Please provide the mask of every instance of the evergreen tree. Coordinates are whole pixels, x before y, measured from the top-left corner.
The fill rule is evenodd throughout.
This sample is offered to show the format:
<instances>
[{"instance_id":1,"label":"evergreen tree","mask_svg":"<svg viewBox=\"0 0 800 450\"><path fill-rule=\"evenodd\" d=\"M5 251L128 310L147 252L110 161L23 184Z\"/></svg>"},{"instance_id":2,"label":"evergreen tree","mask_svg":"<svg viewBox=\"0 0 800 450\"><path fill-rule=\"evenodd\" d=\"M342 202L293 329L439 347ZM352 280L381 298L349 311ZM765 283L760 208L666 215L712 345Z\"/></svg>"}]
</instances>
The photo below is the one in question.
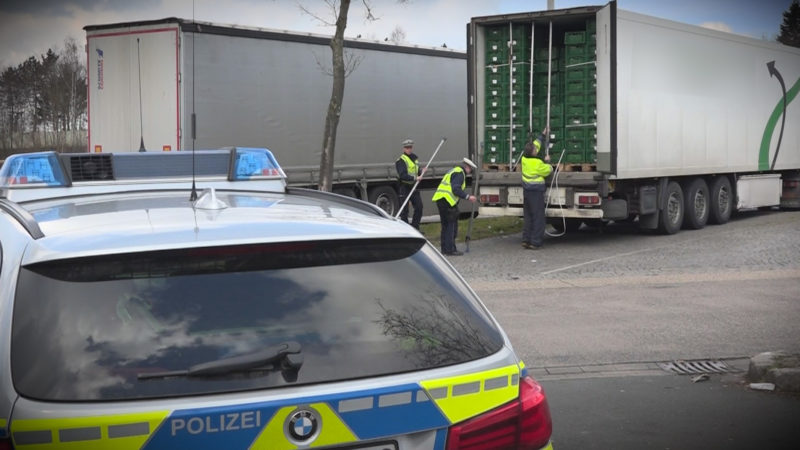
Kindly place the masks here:
<instances>
[{"instance_id":1,"label":"evergreen tree","mask_svg":"<svg viewBox=\"0 0 800 450\"><path fill-rule=\"evenodd\" d=\"M783 14L783 22L780 27L780 33L777 38L777 41L785 45L796 47L800 47L800 0L793 0L791 5L789 7Z\"/></svg>"}]
</instances>

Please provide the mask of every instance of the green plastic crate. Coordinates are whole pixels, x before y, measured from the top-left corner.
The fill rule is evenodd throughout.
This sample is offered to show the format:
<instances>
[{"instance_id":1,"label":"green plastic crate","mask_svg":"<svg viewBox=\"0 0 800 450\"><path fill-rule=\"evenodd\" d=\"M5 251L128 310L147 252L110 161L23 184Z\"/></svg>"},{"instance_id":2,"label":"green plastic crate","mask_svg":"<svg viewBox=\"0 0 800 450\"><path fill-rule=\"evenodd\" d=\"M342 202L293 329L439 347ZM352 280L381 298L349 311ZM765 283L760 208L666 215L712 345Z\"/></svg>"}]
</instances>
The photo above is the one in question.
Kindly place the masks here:
<instances>
[{"instance_id":1,"label":"green plastic crate","mask_svg":"<svg viewBox=\"0 0 800 450\"><path fill-rule=\"evenodd\" d=\"M494 108L487 106L486 113L486 119L487 123L502 125L507 125L511 122L518 123L523 123L528 121L528 110L527 106L507 107L502 107Z\"/></svg>"},{"instance_id":2,"label":"green plastic crate","mask_svg":"<svg viewBox=\"0 0 800 450\"><path fill-rule=\"evenodd\" d=\"M587 48L582 44L580 45L567 45L564 52L565 54L565 58L569 59L571 57L579 56L584 58L587 54Z\"/></svg>"},{"instance_id":3,"label":"green plastic crate","mask_svg":"<svg viewBox=\"0 0 800 450\"><path fill-rule=\"evenodd\" d=\"M588 110L587 106L583 103L567 103L564 108L566 116L583 115L587 114Z\"/></svg>"},{"instance_id":4,"label":"green plastic crate","mask_svg":"<svg viewBox=\"0 0 800 450\"><path fill-rule=\"evenodd\" d=\"M565 102L569 104L578 104L576 103L586 104L588 95L584 92L570 92L565 94Z\"/></svg>"},{"instance_id":5,"label":"green plastic crate","mask_svg":"<svg viewBox=\"0 0 800 450\"><path fill-rule=\"evenodd\" d=\"M587 80L567 80L565 83L565 91L567 94L577 92L585 93L587 89Z\"/></svg>"},{"instance_id":6,"label":"green plastic crate","mask_svg":"<svg viewBox=\"0 0 800 450\"><path fill-rule=\"evenodd\" d=\"M596 123L596 116L592 113L584 113L582 114L565 114L565 121L567 126L583 125L587 125Z\"/></svg>"},{"instance_id":7,"label":"green plastic crate","mask_svg":"<svg viewBox=\"0 0 800 450\"><path fill-rule=\"evenodd\" d=\"M574 32L566 32L564 35L564 41L565 45L569 45L584 44L586 41L586 31L576 31Z\"/></svg>"},{"instance_id":8,"label":"green plastic crate","mask_svg":"<svg viewBox=\"0 0 800 450\"><path fill-rule=\"evenodd\" d=\"M560 52L560 47L554 46L552 48L552 54L549 47L539 47L535 48L534 53L534 58L537 60L547 60L549 54L551 59L558 59Z\"/></svg>"},{"instance_id":9,"label":"green plastic crate","mask_svg":"<svg viewBox=\"0 0 800 450\"><path fill-rule=\"evenodd\" d=\"M565 77L567 81L574 80L585 80L593 78L594 69L584 66L575 67L567 68L565 73Z\"/></svg>"},{"instance_id":10,"label":"green plastic crate","mask_svg":"<svg viewBox=\"0 0 800 450\"><path fill-rule=\"evenodd\" d=\"M564 155L562 159L562 163L570 164L571 163L576 164L587 163L584 151L574 151L566 150Z\"/></svg>"},{"instance_id":11,"label":"green plastic crate","mask_svg":"<svg viewBox=\"0 0 800 450\"><path fill-rule=\"evenodd\" d=\"M586 133L587 129L584 127L575 127L573 128L566 128L566 139L569 141L578 141L576 140L584 141L586 138Z\"/></svg>"}]
</instances>

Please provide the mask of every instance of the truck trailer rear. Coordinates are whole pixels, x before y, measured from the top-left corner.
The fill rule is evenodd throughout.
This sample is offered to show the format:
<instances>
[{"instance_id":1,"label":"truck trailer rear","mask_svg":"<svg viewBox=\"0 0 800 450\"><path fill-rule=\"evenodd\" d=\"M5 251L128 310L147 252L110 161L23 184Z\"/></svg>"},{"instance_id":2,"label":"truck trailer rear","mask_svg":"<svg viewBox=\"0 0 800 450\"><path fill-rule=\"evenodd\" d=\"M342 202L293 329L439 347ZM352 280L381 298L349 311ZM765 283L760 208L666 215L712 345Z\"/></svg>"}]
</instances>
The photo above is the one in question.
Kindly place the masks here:
<instances>
[{"instance_id":1,"label":"truck trailer rear","mask_svg":"<svg viewBox=\"0 0 800 450\"><path fill-rule=\"evenodd\" d=\"M481 215L522 215L522 193L518 161L525 143L549 125L548 150L557 171L548 179L547 217L558 228L574 229L583 224L637 219L640 227L672 234L683 228L701 228L708 223L725 223L737 209L778 206L800 208L800 101L796 101L800 83L800 49L625 11L612 2L606 5L473 18L468 26L469 149L481 153Z\"/></svg>"}]
</instances>

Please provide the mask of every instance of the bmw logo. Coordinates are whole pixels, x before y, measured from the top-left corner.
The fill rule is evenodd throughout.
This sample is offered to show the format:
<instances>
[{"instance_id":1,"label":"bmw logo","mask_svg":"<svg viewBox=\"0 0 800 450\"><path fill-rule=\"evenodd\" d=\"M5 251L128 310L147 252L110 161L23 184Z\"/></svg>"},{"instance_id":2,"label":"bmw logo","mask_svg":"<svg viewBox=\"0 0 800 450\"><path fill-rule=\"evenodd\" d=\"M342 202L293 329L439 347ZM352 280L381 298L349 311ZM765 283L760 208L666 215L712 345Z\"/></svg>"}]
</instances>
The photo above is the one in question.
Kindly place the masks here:
<instances>
[{"instance_id":1,"label":"bmw logo","mask_svg":"<svg viewBox=\"0 0 800 450\"><path fill-rule=\"evenodd\" d=\"M291 441L297 444L307 444L318 436L321 426L321 420L319 414L313 409L309 407L301 407L289 414L285 423L285 433L287 438Z\"/></svg>"}]
</instances>

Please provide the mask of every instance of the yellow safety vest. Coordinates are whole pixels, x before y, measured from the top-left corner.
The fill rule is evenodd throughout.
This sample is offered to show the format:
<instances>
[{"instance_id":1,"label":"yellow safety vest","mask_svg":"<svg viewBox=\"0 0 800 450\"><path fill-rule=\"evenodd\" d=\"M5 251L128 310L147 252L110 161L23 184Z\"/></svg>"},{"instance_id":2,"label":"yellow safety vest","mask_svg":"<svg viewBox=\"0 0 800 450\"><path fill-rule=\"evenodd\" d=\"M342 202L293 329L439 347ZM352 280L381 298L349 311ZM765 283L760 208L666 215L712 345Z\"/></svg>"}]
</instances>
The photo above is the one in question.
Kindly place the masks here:
<instances>
[{"instance_id":1,"label":"yellow safety vest","mask_svg":"<svg viewBox=\"0 0 800 450\"><path fill-rule=\"evenodd\" d=\"M454 195L450 181L451 175L458 172L463 172L463 169L459 165L446 173L432 198L434 202L442 198L446 199L451 207L456 205L459 199ZM466 186L466 175L463 179L461 189L464 190Z\"/></svg>"},{"instance_id":2,"label":"yellow safety vest","mask_svg":"<svg viewBox=\"0 0 800 450\"><path fill-rule=\"evenodd\" d=\"M403 160L405 163L407 168L408 174L415 178L411 181L400 179L401 182L409 184L414 184L416 180L416 177L418 173L418 166L416 162L412 160L409 156L404 153L399 159Z\"/></svg>"},{"instance_id":3,"label":"yellow safety vest","mask_svg":"<svg viewBox=\"0 0 800 450\"><path fill-rule=\"evenodd\" d=\"M544 178L551 174L552 168L551 166L540 159L535 157L527 157L523 155L521 164L522 168L522 178L523 182L529 184L544 183Z\"/></svg>"}]
</instances>

